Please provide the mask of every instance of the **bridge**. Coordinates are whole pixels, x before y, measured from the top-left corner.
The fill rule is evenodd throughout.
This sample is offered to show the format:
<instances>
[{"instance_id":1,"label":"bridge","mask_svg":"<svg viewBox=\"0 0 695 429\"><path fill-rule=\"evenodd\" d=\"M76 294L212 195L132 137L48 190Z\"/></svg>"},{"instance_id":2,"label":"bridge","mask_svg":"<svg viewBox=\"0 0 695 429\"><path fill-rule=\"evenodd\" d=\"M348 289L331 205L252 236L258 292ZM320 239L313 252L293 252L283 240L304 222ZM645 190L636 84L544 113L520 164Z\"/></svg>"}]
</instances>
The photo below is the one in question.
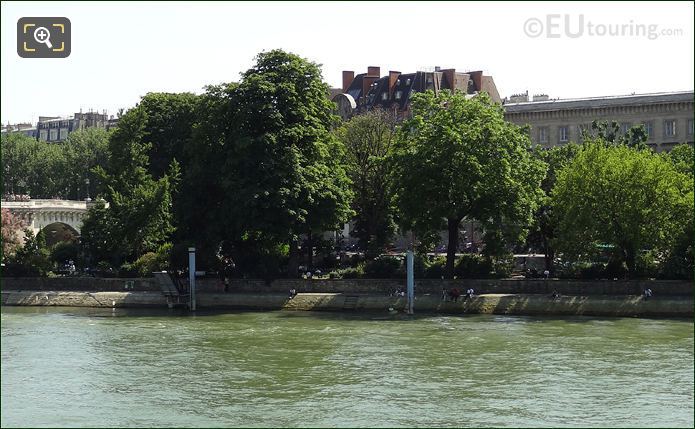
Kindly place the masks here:
<instances>
[{"instance_id":1,"label":"bridge","mask_svg":"<svg viewBox=\"0 0 695 429\"><path fill-rule=\"evenodd\" d=\"M7 209L22 220L26 228L32 230L35 236L42 229L46 235L47 241L61 241L70 236L79 236L83 220L87 214L88 208L95 202L87 201L82 201L51 199L29 199L24 201L11 201L1 200L0 207Z\"/></svg>"}]
</instances>

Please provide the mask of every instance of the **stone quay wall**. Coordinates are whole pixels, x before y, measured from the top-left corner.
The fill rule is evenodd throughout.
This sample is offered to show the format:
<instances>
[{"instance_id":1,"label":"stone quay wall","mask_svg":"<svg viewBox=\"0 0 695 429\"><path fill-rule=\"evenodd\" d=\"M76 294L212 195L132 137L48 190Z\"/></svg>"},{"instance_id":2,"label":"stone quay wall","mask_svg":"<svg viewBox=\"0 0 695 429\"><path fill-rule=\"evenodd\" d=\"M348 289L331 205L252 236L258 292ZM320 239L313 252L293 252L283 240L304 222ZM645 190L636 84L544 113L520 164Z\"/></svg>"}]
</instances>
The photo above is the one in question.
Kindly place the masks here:
<instances>
[{"instance_id":1,"label":"stone quay wall","mask_svg":"<svg viewBox=\"0 0 695 429\"><path fill-rule=\"evenodd\" d=\"M473 288L477 294L551 294L555 291L562 295L581 296L606 295L641 295L645 288L652 289L654 296L693 296L693 283L686 281L654 280L597 280L593 281L546 279L461 279L453 280L415 279L415 295L433 295L440 296L442 288L450 289L457 288L463 292L469 288ZM398 289L405 289L405 280L383 279L308 280L296 279L279 279L267 282L263 280L245 279L230 279L226 287L227 293L272 293L285 294L293 288L302 293L347 293L386 296ZM0 278L2 290L63 291L77 291L92 292L121 291L158 292L160 289L153 278L138 278L134 279L77 277L37 278L8 278ZM196 280L196 290L200 293L225 293L225 281L214 278L201 278Z\"/></svg>"}]
</instances>

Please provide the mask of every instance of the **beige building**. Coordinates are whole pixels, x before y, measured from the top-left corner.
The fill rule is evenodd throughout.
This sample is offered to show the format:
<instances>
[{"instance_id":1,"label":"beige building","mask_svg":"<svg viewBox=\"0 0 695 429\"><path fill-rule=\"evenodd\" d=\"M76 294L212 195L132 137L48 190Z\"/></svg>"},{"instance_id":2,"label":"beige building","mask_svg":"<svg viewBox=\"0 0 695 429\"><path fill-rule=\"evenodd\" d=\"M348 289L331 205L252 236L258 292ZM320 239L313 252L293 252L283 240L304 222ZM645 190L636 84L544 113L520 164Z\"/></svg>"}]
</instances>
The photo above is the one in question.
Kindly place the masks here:
<instances>
[{"instance_id":1,"label":"beige building","mask_svg":"<svg viewBox=\"0 0 695 429\"><path fill-rule=\"evenodd\" d=\"M693 144L694 91L660 93L550 100L547 95L536 95L530 102L527 94L514 95L504 102L505 118L509 121L520 125L529 124L531 141L546 148L571 142L581 142L581 129L590 128L592 121L615 121L619 123L623 132L635 125L644 124L649 137L647 144L657 151L669 151L675 144L686 143Z\"/></svg>"}]
</instances>

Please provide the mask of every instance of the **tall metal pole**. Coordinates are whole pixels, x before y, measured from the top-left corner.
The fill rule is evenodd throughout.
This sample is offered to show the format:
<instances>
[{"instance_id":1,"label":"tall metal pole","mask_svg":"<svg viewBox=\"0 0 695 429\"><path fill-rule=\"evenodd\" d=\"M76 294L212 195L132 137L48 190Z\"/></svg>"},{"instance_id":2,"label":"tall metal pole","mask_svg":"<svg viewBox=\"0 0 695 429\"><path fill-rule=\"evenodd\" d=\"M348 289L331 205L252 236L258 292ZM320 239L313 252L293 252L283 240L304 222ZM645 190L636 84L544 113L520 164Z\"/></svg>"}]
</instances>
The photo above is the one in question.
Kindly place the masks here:
<instances>
[{"instance_id":1,"label":"tall metal pole","mask_svg":"<svg viewBox=\"0 0 695 429\"><path fill-rule=\"evenodd\" d=\"M196 310L195 284L195 249L194 247L193 247L188 247L189 257L189 276L190 298L190 302L189 307L192 312Z\"/></svg>"},{"instance_id":2,"label":"tall metal pole","mask_svg":"<svg viewBox=\"0 0 695 429\"><path fill-rule=\"evenodd\" d=\"M414 314L414 256L412 250L408 250L406 256L407 280L407 297L408 301L407 308L407 314Z\"/></svg>"}]
</instances>

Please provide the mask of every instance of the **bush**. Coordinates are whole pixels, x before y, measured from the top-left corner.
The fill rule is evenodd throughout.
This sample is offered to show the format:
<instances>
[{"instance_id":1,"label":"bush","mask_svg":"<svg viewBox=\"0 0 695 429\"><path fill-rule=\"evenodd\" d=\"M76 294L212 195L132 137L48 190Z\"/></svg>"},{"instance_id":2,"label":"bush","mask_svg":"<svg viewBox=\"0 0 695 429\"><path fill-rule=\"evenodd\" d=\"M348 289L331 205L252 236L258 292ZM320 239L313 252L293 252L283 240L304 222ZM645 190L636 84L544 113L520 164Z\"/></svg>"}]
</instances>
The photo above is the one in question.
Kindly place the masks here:
<instances>
[{"instance_id":1,"label":"bush","mask_svg":"<svg viewBox=\"0 0 695 429\"><path fill-rule=\"evenodd\" d=\"M157 254L153 252L148 252L143 255L135 261L132 265L132 269L136 272L139 277L148 277L152 276L152 271L160 271L160 262L159 258Z\"/></svg>"},{"instance_id":2,"label":"bush","mask_svg":"<svg viewBox=\"0 0 695 429\"><path fill-rule=\"evenodd\" d=\"M135 269L134 264L128 263L126 262L121 265L118 272L118 277L125 278L133 278L138 277L138 273L136 267Z\"/></svg>"},{"instance_id":3,"label":"bush","mask_svg":"<svg viewBox=\"0 0 695 429\"><path fill-rule=\"evenodd\" d=\"M599 263L581 263L578 267L578 277L581 279L587 279L585 280L594 279L599 279L605 277L605 268L603 264Z\"/></svg>"},{"instance_id":4,"label":"bush","mask_svg":"<svg viewBox=\"0 0 695 429\"><path fill-rule=\"evenodd\" d=\"M457 278L489 278L495 269L490 258L474 254L464 254L456 263L454 272Z\"/></svg>"},{"instance_id":5,"label":"bush","mask_svg":"<svg viewBox=\"0 0 695 429\"><path fill-rule=\"evenodd\" d=\"M509 254L508 256L495 258L494 262L492 264L492 270L489 275L494 278L507 278L511 276L514 267L513 256Z\"/></svg>"},{"instance_id":6,"label":"bush","mask_svg":"<svg viewBox=\"0 0 695 429\"><path fill-rule=\"evenodd\" d=\"M361 264L354 268L348 268L336 271L336 273L339 278L348 279L353 279L360 278L364 276L364 264Z\"/></svg>"},{"instance_id":7,"label":"bush","mask_svg":"<svg viewBox=\"0 0 695 429\"><path fill-rule=\"evenodd\" d=\"M433 260L426 265L424 272L424 278L431 279L439 279L443 278L445 269L446 259L445 257L438 257Z\"/></svg>"},{"instance_id":8,"label":"bush","mask_svg":"<svg viewBox=\"0 0 695 429\"><path fill-rule=\"evenodd\" d=\"M402 264L400 260L396 258L387 256L380 256L373 260L366 263L364 270L366 276L370 278L395 278L398 271Z\"/></svg>"},{"instance_id":9,"label":"bush","mask_svg":"<svg viewBox=\"0 0 695 429\"><path fill-rule=\"evenodd\" d=\"M79 252L79 245L74 242L60 242L55 244L51 250L50 258L52 262L62 264L70 260L77 261Z\"/></svg>"}]
</instances>

